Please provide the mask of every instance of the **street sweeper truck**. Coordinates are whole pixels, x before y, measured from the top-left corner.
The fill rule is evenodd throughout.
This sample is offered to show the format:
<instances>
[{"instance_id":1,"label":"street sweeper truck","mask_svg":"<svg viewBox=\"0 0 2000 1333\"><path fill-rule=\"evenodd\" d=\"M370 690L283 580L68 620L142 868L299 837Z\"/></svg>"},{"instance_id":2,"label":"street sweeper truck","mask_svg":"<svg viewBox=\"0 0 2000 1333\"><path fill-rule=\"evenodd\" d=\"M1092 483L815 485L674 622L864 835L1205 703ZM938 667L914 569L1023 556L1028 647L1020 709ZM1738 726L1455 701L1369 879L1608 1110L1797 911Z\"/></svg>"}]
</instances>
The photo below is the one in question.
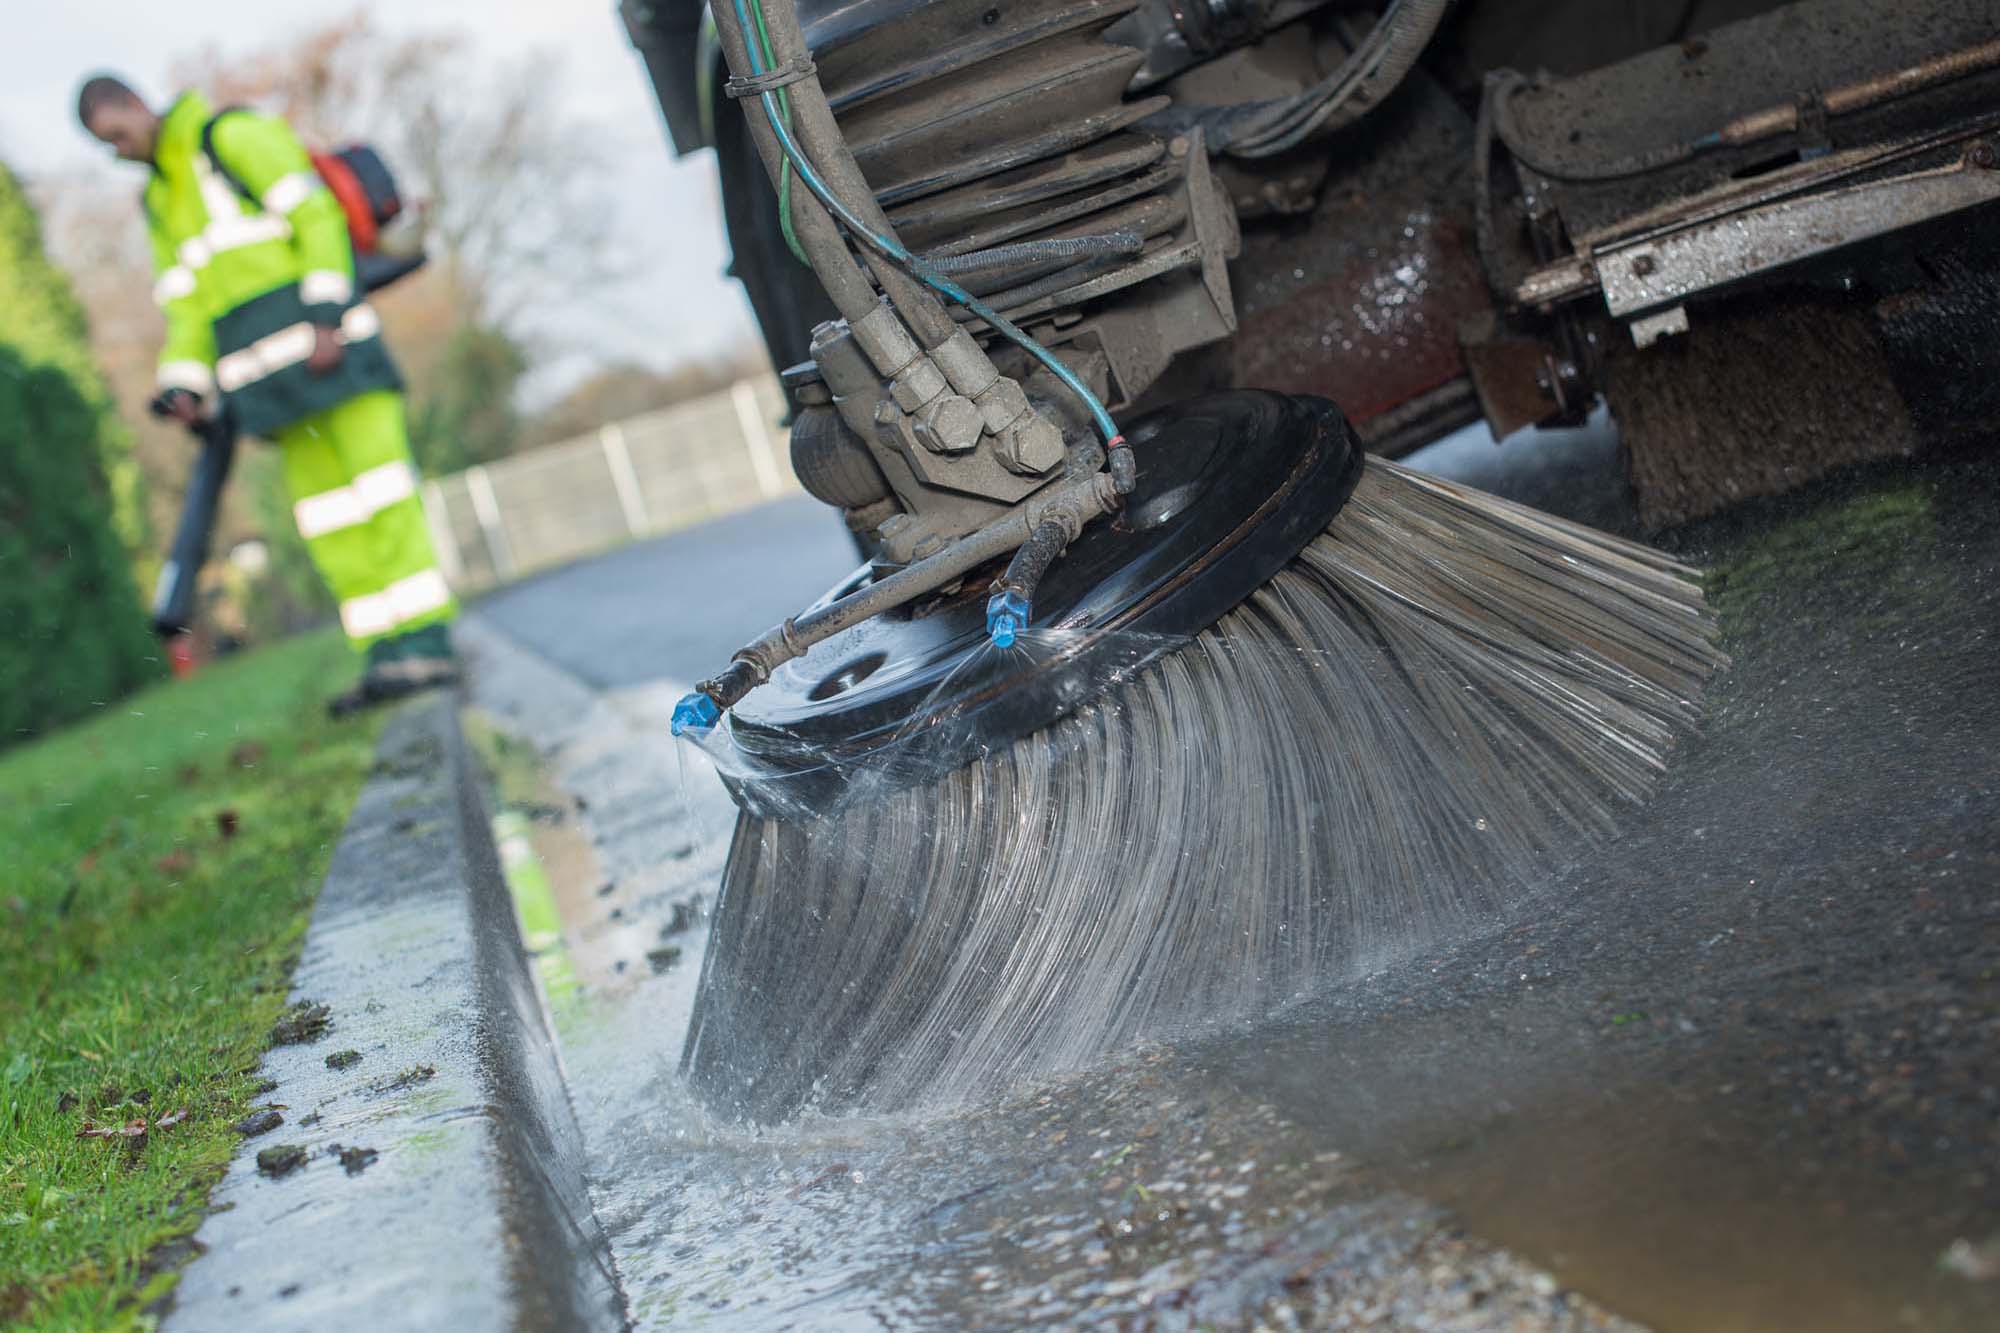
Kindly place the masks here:
<instances>
[{"instance_id":1,"label":"street sweeper truck","mask_svg":"<svg viewBox=\"0 0 2000 1333\"><path fill-rule=\"evenodd\" d=\"M625 15L678 147L715 146L735 261L791 398L792 463L806 491L840 510L870 558L687 693L672 730L707 747L740 809L683 1064L714 1103L759 1120L868 1097L887 1104L1072 1061L1170 1024L1246 1013L1392 947L1413 914L1473 918L1644 798L1700 717L1705 682L1723 662L1696 572L1650 549L1401 468L1392 457L1481 416L1497 433L1578 418L1604 398L1620 423L1646 521L1660 526L1915 440L1911 389L1968 321L1990 320L1989 279L2000 34L1988 0L1626 6L1394 0L1374 10L1308 0L860 0L626 0ZM1993 404L1963 391L1938 409L1974 421ZM1830 355L1786 356L1804 338Z\"/></svg>"}]
</instances>

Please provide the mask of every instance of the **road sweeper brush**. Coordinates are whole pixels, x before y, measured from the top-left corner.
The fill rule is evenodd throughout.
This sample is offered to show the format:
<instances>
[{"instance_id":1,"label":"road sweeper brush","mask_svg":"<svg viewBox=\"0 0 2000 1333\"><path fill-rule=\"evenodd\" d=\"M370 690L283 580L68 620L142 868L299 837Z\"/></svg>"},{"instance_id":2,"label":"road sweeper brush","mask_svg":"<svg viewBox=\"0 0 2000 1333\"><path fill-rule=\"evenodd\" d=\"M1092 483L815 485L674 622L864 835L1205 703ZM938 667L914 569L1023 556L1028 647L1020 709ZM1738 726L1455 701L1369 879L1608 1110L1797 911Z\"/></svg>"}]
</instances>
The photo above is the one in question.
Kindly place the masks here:
<instances>
[{"instance_id":1,"label":"road sweeper brush","mask_svg":"<svg viewBox=\"0 0 2000 1333\"><path fill-rule=\"evenodd\" d=\"M1167 1025L1243 1014L1488 911L1651 789L1677 740L1697 724L1704 681L1722 660L1693 572L1651 551L1367 456L1344 417L1326 400L1241 390L1209 395L1116 425L1090 382L1091 362L1052 327L1029 333L902 244L839 135L788 0L717 6L718 32L772 178L787 180L791 229L842 315L814 332L814 364L787 374L800 403L793 462L810 490L844 508L880 554L819 604L749 645L677 707L673 729L708 746L740 808L683 1064L712 1102L762 1121L857 1100L894 1105L1068 1064ZM1016 275L1074 262L1073 236L995 246L978 261Z\"/></svg>"}]
</instances>

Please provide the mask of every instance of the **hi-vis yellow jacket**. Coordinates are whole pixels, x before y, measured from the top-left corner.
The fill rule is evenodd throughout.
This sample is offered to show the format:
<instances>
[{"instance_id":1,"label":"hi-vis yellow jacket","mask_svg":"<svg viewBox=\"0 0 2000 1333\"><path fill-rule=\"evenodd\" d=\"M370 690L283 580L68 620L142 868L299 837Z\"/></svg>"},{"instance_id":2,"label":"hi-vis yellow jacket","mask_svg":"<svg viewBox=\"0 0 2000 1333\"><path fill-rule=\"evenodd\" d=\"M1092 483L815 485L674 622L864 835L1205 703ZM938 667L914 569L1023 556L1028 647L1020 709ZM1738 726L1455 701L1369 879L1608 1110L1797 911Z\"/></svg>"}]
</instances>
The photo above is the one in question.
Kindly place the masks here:
<instances>
[{"instance_id":1,"label":"hi-vis yellow jacket","mask_svg":"<svg viewBox=\"0 0 2000 1333\"><path fill-rule=\"evenodd\" d=\"M153 173L143 195L157 278L154 296L167 315L167 333L158 371L158 386L227 396L241 430L267 436L291 422L371 389L401 387L380 337L377 316L354 292L353 259L344 214L289 127L279 119L246 111L228 111L215 120L210 137L214 155L257 200L242 197L203 152L202 133L212 114L202 95L189 91L176 100L162 120ZM304 364L314 345L314 325L338 329L347 351L336 370L316 375Z\"/></svg>"}]
</instances>

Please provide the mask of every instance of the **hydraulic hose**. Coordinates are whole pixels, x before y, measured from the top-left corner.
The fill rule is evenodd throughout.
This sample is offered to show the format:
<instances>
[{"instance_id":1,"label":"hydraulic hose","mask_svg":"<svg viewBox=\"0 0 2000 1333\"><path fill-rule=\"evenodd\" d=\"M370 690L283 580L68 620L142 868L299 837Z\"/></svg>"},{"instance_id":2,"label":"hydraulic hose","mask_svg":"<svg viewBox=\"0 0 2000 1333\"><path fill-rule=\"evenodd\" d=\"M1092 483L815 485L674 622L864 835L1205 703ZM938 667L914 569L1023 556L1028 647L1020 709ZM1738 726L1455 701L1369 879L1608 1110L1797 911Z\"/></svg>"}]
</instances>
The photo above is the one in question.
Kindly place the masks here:
<instances>
[{"instance_id":1,"label":"hydraulic hose","mask_svg":"<svg viewBox=\"0 0 2000 1333\"><path fill-rule=\"evenodd\" d=\"M852 254L825 206L809 192L798 192L789 199L791 226L808 262L841 316L851 322L868 315L878 305L874 286ZM745 119L768 174L775 178L790 165L777 140L769 117L782 114L769 98L757 100L755 112L746 106ZM725 5L714 8L718 37L730 68L751 68L744 34Z\"/></svg>"},{"instance_id":2,"label":"hydraulic hose","mask_svg":"<svg viewBox=\"0 0 2000 1333\"><path fill-rule=\"evenodd\" d=\"M1063 268L1012 288L983 294L983 299L995 309L1004 312L1014 311L1079 284L1116 265L1118 255L1101 255ZM975 317L969 312L961 311L958 316L968 323Z\"/></svg>"},{"instance_id":3,"label":"hydraulic hose","mask_svg":"<svg viewBox=\"0 0 2000 1333\"><path fill-rule=\"evenodd\" d=\"M994 585L986 609L988 635L994 645L1003 649L1013 647L1020 633L1031 621L1033 595L1044 575L1077 533L1077 529L1059 517L1050 517L1039 524L1016 552L1003 576Z\"/></svg>"},{"instance_id":4,"label":"hydraulic hose","mask_svg":"<svg viewBox=\"0 0 2000 1333\"><path fill-rule=\"evenodd\" d=\"M956 255L927 254L923 261L937 273L967 281L991 277L1011 277L1019 270L1056 262L1067 263L1109 255L1116 256L1135 254L1144 247L1144 236L1135 229L1121 228L1110 232L1024 241Z\"/></svg>"},{"instance_id":5,"label":"hydraulic hose","mask_svg":"<svg viewBox=\"0 0 2000 1333\"><path fill-rule=\"evenodd\" d=\"M788 87L796 137L806 156L819 168L829 189L870 231L894 238L894 229L849 150L816 73L808 73ZM883 290L925 350L937 348L958 330L937 298L892 263L871 261ZM791 0L755 6L763 28L769 35L776 68L811 69L810 53ZM744 26L744 6L736 6L739 26ZM766 110L775 113L770 94L765 94Z\"/></svg>"},{"instance_id":6,"label":"hydraulic hose","mask_svg":"<svg viewBox=\"0 0 2000 1333\"><path fill-rule=\"evenodd\" d=\"M845 203L824 180L777 113L774 90L761 92L767 126L802 182L834 218L867 247L940 294L972 310L993 329L1036 359L1077 396L1104 440L1114 463L1114 478L1120 474L1117 462L1120 452L1130 453L1123 437L1101 401L1061 359L962 287L931 269L897 240L891 230L874 228ZM748 28L747 0L730 0L736 12L737 49L744 51L754 78L769 74L756 48L742 45L739 35ZM781 34L797 34L796 19L784 12L770 22L778 43L787 39ZM793 100L803 122L813 120L808 108L815 103L824 108L824 95L798 96ZM793 86L817 90L817 81L808 75ZM843 149L837 156L851 161Z\"/></svg>"},{"instance_id":7,"label":"hydraulic hose","mask_svg":"<svg viewBox=\"0 0 2000 1333\"><path fill-rule=\"evenodd\" d=\"M1287 152L1316 135L1332 133L1360 119L1389 96L1405 79L1439 26L1452 0L1393 0L1367 37L1331 75L1293 98L1234 109L1212 126L1212 141L1217 150L1240 158L1264 158Z\"/></svg>"}]
</instances>

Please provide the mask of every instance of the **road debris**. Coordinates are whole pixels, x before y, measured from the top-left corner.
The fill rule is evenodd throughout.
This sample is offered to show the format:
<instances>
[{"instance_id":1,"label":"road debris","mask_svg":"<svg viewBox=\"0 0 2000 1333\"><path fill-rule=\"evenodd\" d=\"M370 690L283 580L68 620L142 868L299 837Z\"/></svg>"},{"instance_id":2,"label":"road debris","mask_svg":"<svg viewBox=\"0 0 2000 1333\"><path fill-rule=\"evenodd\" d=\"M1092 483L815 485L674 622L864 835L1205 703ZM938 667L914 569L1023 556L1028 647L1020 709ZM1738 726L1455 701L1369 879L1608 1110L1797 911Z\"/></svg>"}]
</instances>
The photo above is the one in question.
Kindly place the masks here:
<instances>
[{"instance_id":1,"label":"road debris","mask_svg":"<svg viewBox=\"0 0 2000 1333\"><path fill-rule=\"evenodd\" d=\"M272 1045L287 1045L308 1043L316 1040L324 1034L330 1025L330 1010L326 1005L300 999L285 1010L271 1029L270 1040Z\"/></svg>"}]
</instances>

